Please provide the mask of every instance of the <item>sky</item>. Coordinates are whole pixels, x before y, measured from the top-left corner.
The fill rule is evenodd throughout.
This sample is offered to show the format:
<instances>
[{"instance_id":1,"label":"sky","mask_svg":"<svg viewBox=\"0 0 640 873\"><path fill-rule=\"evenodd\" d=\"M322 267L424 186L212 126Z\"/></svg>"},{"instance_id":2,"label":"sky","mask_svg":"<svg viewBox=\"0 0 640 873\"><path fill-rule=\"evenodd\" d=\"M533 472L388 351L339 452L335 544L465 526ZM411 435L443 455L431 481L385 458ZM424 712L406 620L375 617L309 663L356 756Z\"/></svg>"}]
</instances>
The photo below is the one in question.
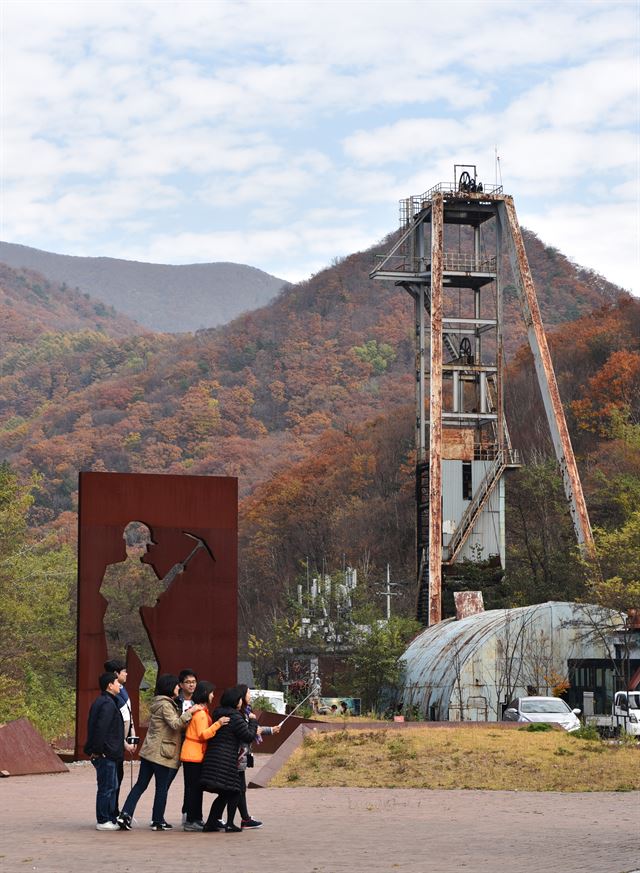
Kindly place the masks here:
<instances>
[{"instance_id":1,"label":"sky","mask_svg":"<svg viewBox=\"0 0 640 873\"><path fill-rule=\"evenodd\" d=\"M253 265L290 281L302 280L342 256L369 247L398 227L398 200L452 179L454 163L477 164L479 180L501 184L514 197L520 223L578 263L640 295L640 6L639 2L511 2L328 0L277 2L38 2L2 0L2 138L0 238L63 254L113 257L162 263L232 261Z\"/></svg>"}]
</instances>

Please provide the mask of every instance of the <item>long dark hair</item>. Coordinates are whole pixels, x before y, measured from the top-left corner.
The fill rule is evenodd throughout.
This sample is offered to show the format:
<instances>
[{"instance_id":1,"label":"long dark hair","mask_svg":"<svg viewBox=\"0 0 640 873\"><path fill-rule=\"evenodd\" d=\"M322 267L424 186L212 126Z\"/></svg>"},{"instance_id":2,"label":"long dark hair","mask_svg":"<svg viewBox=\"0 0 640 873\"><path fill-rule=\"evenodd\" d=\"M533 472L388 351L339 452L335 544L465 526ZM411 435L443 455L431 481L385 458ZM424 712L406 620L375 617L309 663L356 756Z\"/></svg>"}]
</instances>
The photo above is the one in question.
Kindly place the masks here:
<instances>
[{"instance_id":1,"label":"long dark hair","mask_svg":"<svg viewBox=\"0 0 640 873\"><path fill-rule=\"evenodd\" d=\"M246 705L246 700L245 702L246 695L249 690L249 686L245 684L238 684L237 689L240 694L242 698L243 703L242 708L244 709Z\"/></svg>"},{"instance_id":2,"label":"long dark hair","mask_svg":"<svg viewBox=\"0 0 640 873\"><path fill-rule=\"evenodd\" d=\"M199 680L192 695L192 700L194 704L202 704L209 705L209 696L215 689L215 684L205 680Z\"/></svg>"},{"instance_id":3,"label":"long dark hair","mask_svg":"<svg viewBox=\"0 0 640 873\"><path fill-rule=\"evenodd\" d=\"M236 709L239 701L243 696L238 686L231 688L224 691L221 697L220 704L221 707Z\"/></svg>"},{"instance_id":4,"label":"long dark hair","mask_svg":"<svg viewBox=\"0 0 640 873\"><path fill-rule=\"evenodd\" d=\"M155 691L155 695L166 696L173 698L176 685L179 685L177 676L170 674L164 674L159 676L156 683Z\"/></svg>"}]
</instances>

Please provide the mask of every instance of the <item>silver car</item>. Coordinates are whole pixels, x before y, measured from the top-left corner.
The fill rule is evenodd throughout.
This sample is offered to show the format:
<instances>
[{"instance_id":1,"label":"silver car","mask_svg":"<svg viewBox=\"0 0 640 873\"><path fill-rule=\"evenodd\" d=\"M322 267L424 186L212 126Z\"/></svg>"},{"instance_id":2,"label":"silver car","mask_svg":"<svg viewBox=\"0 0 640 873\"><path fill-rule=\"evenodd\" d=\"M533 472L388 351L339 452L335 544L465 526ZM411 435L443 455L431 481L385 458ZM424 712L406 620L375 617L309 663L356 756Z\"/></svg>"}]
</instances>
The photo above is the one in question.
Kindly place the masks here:
<instances>
[{"instance_id":1,"label":"silver car","mask_svg":"<svg viewBox=\"0 0 640 873\"><path fill-rule=\"evenodd\" d=\"M515 698L509 704L503 715L503 721L530 723L552 723L561 725L566 731L571 732L577 730L580 726L580 722L577 716L581 713L580 709L570 709L564 701L557 697L534 696Z\"/></svg>"}]
</instances>

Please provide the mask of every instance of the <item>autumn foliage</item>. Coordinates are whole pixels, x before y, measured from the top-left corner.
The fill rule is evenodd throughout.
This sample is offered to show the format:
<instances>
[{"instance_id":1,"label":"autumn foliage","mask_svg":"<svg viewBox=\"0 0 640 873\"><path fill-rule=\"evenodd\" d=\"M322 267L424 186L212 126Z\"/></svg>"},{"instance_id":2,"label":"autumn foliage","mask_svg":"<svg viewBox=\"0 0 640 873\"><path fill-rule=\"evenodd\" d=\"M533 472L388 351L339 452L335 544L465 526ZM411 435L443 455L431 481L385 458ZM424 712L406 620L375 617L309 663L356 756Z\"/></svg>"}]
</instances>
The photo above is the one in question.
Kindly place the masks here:
<instances>
[{"instance_id":1,"label":"autumn foliage","mask_svg":"<svg viewBox=\"0 0 640 873\"><path fill-rule=\"evenodd\" d=\"M55 527L74 510L79 469L236 475L241 492L243 612L247 620L263 606L275 610L307 557L317 567L355 562L371 577L389 561L405 579L413 578L413 442L414 362L412 302L404 290L368 279L373 251L354 254L303 282L285 289L272 303L221 328L181 334L131 334L130 325L77 292L4 268L0 275L0 302L6 312L0 374L0 453L25 480L34 469L43 475L31 514L32 524ZM640 315L638 302L597 275L579 269L530 234L524 234L545 323L555 327L549 338L562 396L597 522L614 506L621 519L638 463L625 430L639 422ZM508 383L508 413L514 445L528 452L548 449L547 431L528 351L515 352L525 336L516 293L508 281L505 290L506 350L514 357ZM607 494L598 472L621 484L617 497Z\"/></svg>"}]
</instances>

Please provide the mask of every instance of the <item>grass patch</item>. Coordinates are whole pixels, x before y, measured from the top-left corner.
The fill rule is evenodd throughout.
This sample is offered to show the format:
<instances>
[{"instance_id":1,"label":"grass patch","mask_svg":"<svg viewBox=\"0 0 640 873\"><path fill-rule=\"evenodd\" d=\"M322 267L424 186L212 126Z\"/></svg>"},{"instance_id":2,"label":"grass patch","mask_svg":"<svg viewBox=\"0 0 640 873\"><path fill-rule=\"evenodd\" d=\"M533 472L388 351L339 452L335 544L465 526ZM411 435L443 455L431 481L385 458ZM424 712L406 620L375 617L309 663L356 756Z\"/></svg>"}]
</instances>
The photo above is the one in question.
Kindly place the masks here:
<instances>
[{"instance_id":1,"label":"grass patch","mask_svg":"<svg viewBox=\"0 0 640 873\"><path fill-rule=\"evenodd\" d=\"M582 725L577 730L571 733L571 736L578 739L600 741L601 739L600 735L597 729L594 725Z\"/></svg>"},{"instance_id":2,"label":"grass patch","mask_svg":"<svg viewBox=\"0 0 640 873\"><path fill-rule=\"evenodd\" d=\"M276 787L291 785L310 787L370 787L452 789L456 788L533 791L627 791L640 789L640 746L612 745L556 730L531 732L460 726L438 730L418 729L320 733L308 733L303 743L269 785Z\"/></svg>"}]
</instances>

